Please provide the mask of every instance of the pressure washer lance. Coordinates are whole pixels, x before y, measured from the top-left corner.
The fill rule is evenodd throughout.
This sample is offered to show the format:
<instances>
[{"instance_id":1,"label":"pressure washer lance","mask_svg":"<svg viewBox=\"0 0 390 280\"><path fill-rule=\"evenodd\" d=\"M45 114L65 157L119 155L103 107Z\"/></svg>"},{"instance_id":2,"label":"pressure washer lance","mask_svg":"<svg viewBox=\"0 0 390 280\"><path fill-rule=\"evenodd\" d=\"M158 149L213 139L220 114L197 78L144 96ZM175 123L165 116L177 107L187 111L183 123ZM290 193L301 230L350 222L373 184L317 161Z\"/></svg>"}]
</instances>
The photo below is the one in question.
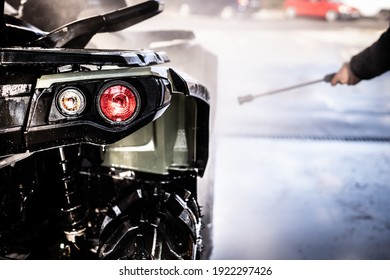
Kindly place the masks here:
<instances>
[{"instance_id":1,"label":"pressure washer lance","mask_svg":"<svg viewBox=\"0 0 390 280\"><path fill-rule=\"evenodd\" d=\"M306 86L321 82L330 82L334 76L336 74L334 73L325 76L324 78L304 83L297 85L284 88L267 92L261 94L253 95L249 95L238 97L238 101L240 105L246 102L250 102L257 98L258 98L270 95L287 91Z\"/></svg>"}]
</instances>

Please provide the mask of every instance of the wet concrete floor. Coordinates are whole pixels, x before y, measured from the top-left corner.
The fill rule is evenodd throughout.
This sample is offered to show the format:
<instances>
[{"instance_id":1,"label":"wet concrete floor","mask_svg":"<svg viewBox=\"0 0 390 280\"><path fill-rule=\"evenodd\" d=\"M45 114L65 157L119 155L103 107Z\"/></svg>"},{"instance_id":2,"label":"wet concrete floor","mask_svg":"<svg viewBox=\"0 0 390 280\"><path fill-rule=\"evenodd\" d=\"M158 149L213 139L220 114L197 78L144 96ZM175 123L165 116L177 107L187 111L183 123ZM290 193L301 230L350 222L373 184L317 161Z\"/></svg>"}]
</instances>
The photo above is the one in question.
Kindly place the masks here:
<instances>
[{"instance_id":1,"label":"wet concrete floor","mask_svg":"<svg viewBox=\"0 0 390 280\"><path fill-rule=\"evenodd\" d=\"M217 152L214 226L214 248L212 259L390 259L390 143L297 140L240 138L231 137L220 140ZM232 161L232 157L241 161Z\"/></svg>"}]
</instances>

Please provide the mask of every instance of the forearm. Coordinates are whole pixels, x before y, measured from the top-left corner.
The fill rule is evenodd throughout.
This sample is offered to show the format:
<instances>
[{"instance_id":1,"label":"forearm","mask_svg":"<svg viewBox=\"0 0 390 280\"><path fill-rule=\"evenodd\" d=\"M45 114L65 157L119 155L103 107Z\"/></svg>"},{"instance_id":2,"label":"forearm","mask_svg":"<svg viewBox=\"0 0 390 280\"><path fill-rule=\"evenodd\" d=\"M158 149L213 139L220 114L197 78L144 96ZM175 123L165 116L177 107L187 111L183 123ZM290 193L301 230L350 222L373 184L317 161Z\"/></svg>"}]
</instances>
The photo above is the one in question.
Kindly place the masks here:
<instances>
[{"instance_id":1,"label":"forearm","mask_svg":"<svg viewBox=\"0 0 390 280\"><path fill-rule=\"evenodd\" d=\"M350 62L350 66L352 71L357 78L362 79L370 79L380 75L389 70L390 70L390 28L385 32L384 32L378 40L372 45L353 57Z\"/></svg>"}]
</instances>

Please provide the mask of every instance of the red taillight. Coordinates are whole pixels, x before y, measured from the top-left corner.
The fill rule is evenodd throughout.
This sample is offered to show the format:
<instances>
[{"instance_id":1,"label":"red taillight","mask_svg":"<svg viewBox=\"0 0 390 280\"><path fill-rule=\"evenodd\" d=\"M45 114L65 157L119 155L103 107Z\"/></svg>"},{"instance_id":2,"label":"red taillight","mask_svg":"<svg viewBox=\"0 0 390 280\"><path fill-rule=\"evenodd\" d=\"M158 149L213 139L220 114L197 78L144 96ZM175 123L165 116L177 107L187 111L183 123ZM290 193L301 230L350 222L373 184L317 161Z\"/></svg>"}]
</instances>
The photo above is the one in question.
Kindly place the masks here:
<instances>
[{"instance_id":1,"label":"red taillight","mask_svg":"<svg viewBox=\"0 0 390 280\"><path fill-rule=\"evenodd\" d=\"M119 83L111 83L103 88L100 93L98 98L98 102L99 110L104 118L111 122L119 123L126 122L132 119L137 114L139 107L139 96L137 92L133 87L126 83L121 82Z\"/></svg>"}]
</instances>

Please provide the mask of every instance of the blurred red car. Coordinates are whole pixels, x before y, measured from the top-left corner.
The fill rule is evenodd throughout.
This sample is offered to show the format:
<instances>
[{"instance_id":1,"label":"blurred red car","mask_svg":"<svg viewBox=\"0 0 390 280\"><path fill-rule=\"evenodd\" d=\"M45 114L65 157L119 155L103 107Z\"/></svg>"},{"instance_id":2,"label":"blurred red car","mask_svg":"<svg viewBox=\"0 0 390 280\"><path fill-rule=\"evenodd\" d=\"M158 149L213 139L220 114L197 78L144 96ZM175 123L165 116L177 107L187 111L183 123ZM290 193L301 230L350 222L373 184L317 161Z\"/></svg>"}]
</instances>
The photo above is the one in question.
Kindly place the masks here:
<instances>
[{"instance_id":1,"label":"blurred red car","mask_svg":"<svg viewBox=\"0 0 390 280\"><path fill-rule=\"evenodd\" d=\"M286 18L293 18L297 16L303 16L318 17L326 19L328 21L334 21L338 19L350 19L359 18L360 14L359 10L338 0L285 0L283 7Z\"/></svg>"}]
</instances>

